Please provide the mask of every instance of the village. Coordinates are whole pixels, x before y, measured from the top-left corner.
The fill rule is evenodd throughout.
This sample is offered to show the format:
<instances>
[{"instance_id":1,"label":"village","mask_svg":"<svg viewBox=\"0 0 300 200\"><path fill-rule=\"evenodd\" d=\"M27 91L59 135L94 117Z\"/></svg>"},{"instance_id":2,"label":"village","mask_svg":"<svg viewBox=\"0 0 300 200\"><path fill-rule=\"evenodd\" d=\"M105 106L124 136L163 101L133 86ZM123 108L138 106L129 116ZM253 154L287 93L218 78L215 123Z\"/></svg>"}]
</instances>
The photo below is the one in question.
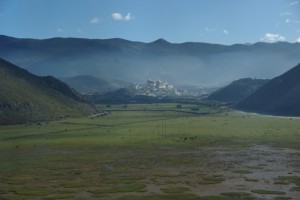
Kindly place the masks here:
<instances>
[{"instance_id":1,"label":"village","mask_svg":"<svg viewBox=\"0 0 300 200\"><path fill-rule=\"evenodd\" d=\"M175 96L180 96L181 94L178 89L177 89L172 85L166 82L164 82L160 80L152 80L151 78L145 83L147 84L137 84L133 87L136 91L136 95L140 95L147 96L156 97Z\"/></svg>"}]
</instances>

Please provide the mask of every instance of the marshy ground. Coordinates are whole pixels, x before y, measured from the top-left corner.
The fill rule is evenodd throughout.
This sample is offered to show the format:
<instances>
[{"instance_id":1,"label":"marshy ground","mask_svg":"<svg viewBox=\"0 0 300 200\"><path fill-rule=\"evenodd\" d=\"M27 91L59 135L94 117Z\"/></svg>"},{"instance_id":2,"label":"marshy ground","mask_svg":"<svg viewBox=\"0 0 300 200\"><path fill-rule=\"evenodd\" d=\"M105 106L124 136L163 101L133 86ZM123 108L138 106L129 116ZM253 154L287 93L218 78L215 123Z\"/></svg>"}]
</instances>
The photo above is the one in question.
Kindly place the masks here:
<instances>
[{"instance_id":1,"label":"marshy ground","mask_svg":"<svg viewBox=\"0 0 300 200\"><path fill-rule=\"evenodd\" d=\"M176 104L153 104L149 105L129 105L125 107L121 105L103 106L98 107L109 110L109 114L105 116L78 118L46 123L9 126L0 126L1 151L0 158L0 199L131 199L218 199L299 199L300 193L300 124L298 118L280 118L264 116L258 116L235 112L221 112L205 106L200 107L199 113L192 113L182 112L189 109L195 105L182 105L181 112L176 112Z\"/></svg>"}]
</instances>

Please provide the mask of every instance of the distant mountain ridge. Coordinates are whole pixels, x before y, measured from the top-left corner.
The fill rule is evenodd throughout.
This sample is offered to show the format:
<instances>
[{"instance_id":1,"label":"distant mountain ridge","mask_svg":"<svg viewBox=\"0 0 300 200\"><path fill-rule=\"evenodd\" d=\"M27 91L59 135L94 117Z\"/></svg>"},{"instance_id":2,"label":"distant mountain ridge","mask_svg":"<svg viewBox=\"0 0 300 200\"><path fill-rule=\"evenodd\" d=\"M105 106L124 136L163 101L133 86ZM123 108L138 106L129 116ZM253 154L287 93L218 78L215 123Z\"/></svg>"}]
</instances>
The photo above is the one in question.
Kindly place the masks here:
<instances>
[{"instance_id":1,"label":"distant mountain ridge","mask_svg":"<svg viewBox=\"0 0 300 200\"><path fill-rule=\"evenodd\" d=\"M246 111L259 113L266 114L276 115L293 116L300 116L300 64L299 64L293 68L285 73L271 80L251 95L239 103L238 103L236 107L241 110Z\"/></svg>"},{"instance_id":2,"label":"distant mountain ridge","mask_svg":"<svg viewBox=\"0 0 300 200\"><path fill-rule=\"evenodd\" d=\"M15 124L29 122L33 122L57 119L67 116L78 116L87 115L95 111L95 108L90 104L79 94L64 83L50 76L44 77L40 77L32 74L27 71L12 64L0 58L0 124Z\"/></svg>"},{"instance_id":3,"label":"distant mountain ridge","mask_svg":"<svg viewBox=\"0 0 300 200\"><path fill-rule=\"evenodd\" d=\"M230 103L236 103L247 97L269 81L268 79L260 79L245 78L234 81L228 85L216 91L210 95L207 99L210 100L225 102Z\"/></svg>"},{"instance_id":4,"label":"distant mountain ridge","mask_svg":"<svg viewBox=\"0 0 300 200\"><path fill-rule=\"evenodd\" d=\"M131 83L141 83L150 78L162 80L173 83L177 86L181 85L216 86L244 77L272 78L286 71L300 62L300 44L283 42L275 43L257 43L250 45L237 44L233 45L226 45L202 43L197 42L175 43L171 43L163 39L148 43L138 42L121 39L107 39L55 38L39 40L35 39L21 39L1 35L0 38L0 56L9 61L38 75L51 75L57 77L71 77L85 75L97 77L107 77L108 79L119 80Z\"/></svg>"}]
</instances>

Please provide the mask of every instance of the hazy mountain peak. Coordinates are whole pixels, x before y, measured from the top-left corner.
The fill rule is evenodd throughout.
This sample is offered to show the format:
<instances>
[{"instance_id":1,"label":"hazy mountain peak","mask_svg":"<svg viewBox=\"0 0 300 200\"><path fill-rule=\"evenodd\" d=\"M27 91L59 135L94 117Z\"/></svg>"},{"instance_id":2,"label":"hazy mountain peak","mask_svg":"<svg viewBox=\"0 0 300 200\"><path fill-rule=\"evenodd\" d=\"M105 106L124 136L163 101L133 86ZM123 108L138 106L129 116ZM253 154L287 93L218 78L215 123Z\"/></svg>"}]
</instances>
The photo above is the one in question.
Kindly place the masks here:
<instances>
[{"instance_id":1,"label":"hazy mountain peak","mask_svg":"<svg viewBox=\"0 0 300 200\"><path fill-rule=\"evenodd\" d=\"M154 44L172 44L170 42L162 38L160 38L156 40L150 43Z\"/></svg>"}]
</instances>

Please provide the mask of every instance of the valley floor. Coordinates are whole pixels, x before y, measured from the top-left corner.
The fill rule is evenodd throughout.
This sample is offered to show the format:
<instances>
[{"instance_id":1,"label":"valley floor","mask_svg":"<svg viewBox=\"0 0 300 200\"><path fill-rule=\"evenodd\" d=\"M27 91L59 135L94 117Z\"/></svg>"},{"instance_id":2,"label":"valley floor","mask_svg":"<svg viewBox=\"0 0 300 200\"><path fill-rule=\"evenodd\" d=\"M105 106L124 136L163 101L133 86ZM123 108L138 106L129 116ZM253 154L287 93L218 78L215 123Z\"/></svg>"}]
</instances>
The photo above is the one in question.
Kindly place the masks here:
<instances>
[{"instance_id":1,"label":"valley floor","mask_svg":"<svg viewBox=\"0 0 300 200\"><path fill-rule=\"evenodd\" d=\"M198 113L182 112L190 110L195 105L182 105L181 112L176 111L176 104L153 104L149 105L124 105L98 106L107 111L108 115L68 119L61 121L30 125L0 126L0 161L0 199L134 199L214 199L218 200L235 199L297 199L300 195L300 124L298 118L273 118L237 112L220 112L209 107L201 106Z\"/></svg>"}]
</instances>

